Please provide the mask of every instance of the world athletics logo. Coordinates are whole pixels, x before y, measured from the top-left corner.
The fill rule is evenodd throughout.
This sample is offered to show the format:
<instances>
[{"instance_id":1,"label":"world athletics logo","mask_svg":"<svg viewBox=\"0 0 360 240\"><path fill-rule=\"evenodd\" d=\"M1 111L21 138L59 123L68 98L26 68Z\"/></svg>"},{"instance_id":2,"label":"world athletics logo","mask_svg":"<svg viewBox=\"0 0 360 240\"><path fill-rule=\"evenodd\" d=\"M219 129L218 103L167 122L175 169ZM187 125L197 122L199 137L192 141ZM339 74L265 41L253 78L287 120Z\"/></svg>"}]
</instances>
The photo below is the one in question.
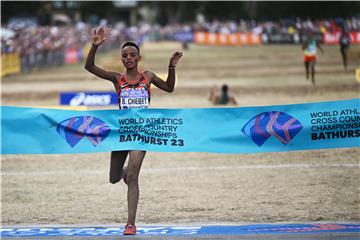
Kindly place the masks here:
<instances>
[{"instance_id":1,"label":"world athletics logo","mask_svg":"<svg viewBox=\"0 0 360 240\"><path fill-rule=\"evenodd\" d=\"M276 111L269 112L264 112L259 114L255 116L244 125L241 131L255 143L260 147L272 136L276 137L279 141L286 145L300 132L303 127L301 123L295 118L285 113Z\"/></svg>"},{"instance_id":2,"label":"world athletics logo","mask_svg":"<svg viewBox=\"0 0 360 240\"><path fill-rule=\"evenodd\" d=\"M80 140L85 137L91 142L93 146L97 147L96 146L106 139L110 132L110 128L105 124L105 122L95 117L89 116L77 116L79 117L74 117L67 119L63 121L58 124L56 130L66 141L72 148L77 145Z\"/></svg>"}]
</instances>

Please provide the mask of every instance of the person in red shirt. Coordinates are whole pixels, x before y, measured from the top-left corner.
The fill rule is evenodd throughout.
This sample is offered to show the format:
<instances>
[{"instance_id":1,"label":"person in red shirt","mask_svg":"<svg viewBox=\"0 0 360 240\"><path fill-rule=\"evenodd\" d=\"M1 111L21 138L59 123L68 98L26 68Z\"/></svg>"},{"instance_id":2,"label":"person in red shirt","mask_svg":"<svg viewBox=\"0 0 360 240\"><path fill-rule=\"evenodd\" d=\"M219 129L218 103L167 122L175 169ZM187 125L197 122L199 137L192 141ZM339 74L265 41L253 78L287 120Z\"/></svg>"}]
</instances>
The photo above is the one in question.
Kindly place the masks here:
<instances>
[{"instance_id":1,"label":"person in red shirt","mask_svg":"<svg viewBox=\"0 0 360 240\"><path fill-rule=\"evenodd\" d=\"M119 109L140 108L148 108L150 101L150 84L154 85L162 90L170 93L174 91L175 79L175 71L178 61L183 56L182 52L177 51L170 57L168 68L168 74L166 82L152 72L147 70L139 73L138 64L141 59L140 50L139 46L133 42L126 42L121 45L121 58L126 70L124 73L113 72L107 71L94 64L95 54L98 48L106 39L106 29L100 28L95 30L92 40L92 46L88 54L86 61L85 69L95 75L103 79L108 80L113 83L118 96ZM136 229L135 222L139 196L139 188L138 179L141 166L146 153L145 151L133 150L127 150L125 151L115 151L111 152L110 167L110 182L114 184L123 179L128 187L127 197L128 201L128 218L123 235L136 235ZM123 169L127 157L129 157L127 168Z\"/></svg>"}]
</instances>

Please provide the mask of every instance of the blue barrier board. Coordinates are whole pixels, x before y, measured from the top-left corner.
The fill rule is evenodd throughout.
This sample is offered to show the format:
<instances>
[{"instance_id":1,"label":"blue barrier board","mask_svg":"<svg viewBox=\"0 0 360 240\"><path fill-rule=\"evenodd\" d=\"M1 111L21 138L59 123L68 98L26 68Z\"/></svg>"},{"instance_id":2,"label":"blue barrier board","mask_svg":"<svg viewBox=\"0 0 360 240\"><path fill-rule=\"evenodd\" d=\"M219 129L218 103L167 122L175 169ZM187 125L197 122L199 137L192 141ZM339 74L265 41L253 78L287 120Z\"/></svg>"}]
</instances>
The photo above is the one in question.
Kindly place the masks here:
<instances>
[{"instance_id":1,"label":"blue barrier board","mask_svg":"<svg viewBox=\"0 0 360 240\"><path fill-rule=\"evenodd\" d=\"M337 233L351 232L352 233L360 233L360 224L344 224L327 223L323 224L264 224L242 225L227 225L191 226L139 226L137 230L137 235L144 236L186 236L209 235L235 235L258 234L285 234L324 233L328 232ZM122 235L123 227L115 228L92 227L82 228L69 228L65 227L63 228L5 228L1 229L1 237L36 237L67 236L117 236Z\"/></svg>"},{"instance_id":2,"label":"blue barrier board","mask_svg":"<svg viewBox=\"0 0 360 240\"><path fill-rule=\"evenodd\" d=\"M193 32L189 31L182 30L184 31L179 31L175 32L174 37L174 38L176 41L185 42L192 42L194 41L194 37L192 36L194 36Z\"/></svg>"},{"instance_id":3,"label":"blue barrier board","mask_svg":"<svg viewBox=\"0 0 360 240\"><path fill-rule=\"evenodd\" d=\"M84 105L85 106L101 106L116 105L118 104L118 100L117 95L115 92L62 92L64 93L60 93L60 105L80 106Z\"/></svg>"}]
</instances>

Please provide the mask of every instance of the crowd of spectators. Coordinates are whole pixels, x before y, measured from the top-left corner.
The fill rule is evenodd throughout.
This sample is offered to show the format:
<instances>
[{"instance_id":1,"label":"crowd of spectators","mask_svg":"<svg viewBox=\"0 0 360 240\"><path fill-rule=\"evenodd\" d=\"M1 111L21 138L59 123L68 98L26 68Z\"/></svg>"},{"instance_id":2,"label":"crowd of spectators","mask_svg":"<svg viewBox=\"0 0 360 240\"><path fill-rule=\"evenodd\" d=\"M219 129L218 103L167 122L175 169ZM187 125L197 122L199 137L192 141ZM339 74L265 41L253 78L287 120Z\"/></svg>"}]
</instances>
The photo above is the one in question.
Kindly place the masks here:
<instances>
[{"instance_id":1,"label":"crowd of spectators","mask_svg":"<svg viewBox=\"0 0 360 240\"><path fill-rule=\"evenodd\" d=\"M182 24L162 26L156 24L152 25L145 23L141 23L136 26L127 26L123 23L118 23L112 26L109 25L110 33L109 39L113 43L126 39L130 39L140 43L147 41L172 40L171 39L175 32L182 31L188 32L195 31L199 31L216 32L225 34L239 32L252 32L256 34L289 34L300 33L304 30L311 29L314 33L337 32L344 26L349 31L360 32L360 19L353 18L345 20L343 19L325 20L319 20L315 21L296 19L288 19L277 21L271 21L259 22L252 20L227 21L223 22L215 20L210 22L208 21L199 21L189 24ZM77 48L83 46L90 41L91 33L93 27L88 24L81 22L68 26L41 26L21 24L4 25L1 29L14 33L9 36L2 34L1 41L1 53L17 52L21 55L42 50L47 51L69 48ZM105 25L107 21L103 21Z\"/></svg>"},{"instance_id":2,"label":"crowd of spectators","mask_svg":"<svg viewBox=\"0 0 360 240\"><path fill-rule=\"evenodd\" d=\"M108 44L103 45L109 47L118 47L120 42L127 40L133 40L141 44L146 41L174 40L175 33L180 31L185 32L202 31L223 33L225 34L239 32L252 32L256 34L265 34L269 35L280 34L301 34L303 30L309 29L315 33L335 32L339 31L341 27L345 27L349 31L353 31L360 32L360 19L356 18L348 19L318 20L317 21L296 19L287 19L276 21L272 21L258 22L254 20L224 21L207 21L200 19L193 23L162 26L157 24L151 25L147 23L140 23L136 26L126 26L126 24L120 22L113 25L107 24L106 20L102 20L99 24L108 26L109 31ZM1 53L18 53L22 59L24 65L39 64L43 66L50 63L57 65L62 64L56 59L64 59L63 55L65 50L70 48L79 49L84 47L91 39L91 31L95 27L83 22L79 22L75 24L62 26L39 26L33 22L28 23L20 20L18 23L6 24L1 27Z\"/></svg>"},{"instance_id":3,"label":"crowd of spectators","mask_svg":"<svg viewBox=\"0 0 360 240\"><path fill-rule=\"evenodd\" d=\"M223 22L217 21L197 23L193 24L194 29L202 31L226 33L243 32L250 32L272 34L277 34L281 33L286 34L300 33L305 30L310 30L314 32L314 33L337 32L342 28L340 27L345 27L349 31L360 31L360 19L355 18L343 19L341 18L329 20L317 20L315 21L308 19L303 20L299 18L294 19L285 19L277 21L270 21L258 22L254 20L247 21L243 20L237 21L229 21Z\"/></svg>"}]
</instances>

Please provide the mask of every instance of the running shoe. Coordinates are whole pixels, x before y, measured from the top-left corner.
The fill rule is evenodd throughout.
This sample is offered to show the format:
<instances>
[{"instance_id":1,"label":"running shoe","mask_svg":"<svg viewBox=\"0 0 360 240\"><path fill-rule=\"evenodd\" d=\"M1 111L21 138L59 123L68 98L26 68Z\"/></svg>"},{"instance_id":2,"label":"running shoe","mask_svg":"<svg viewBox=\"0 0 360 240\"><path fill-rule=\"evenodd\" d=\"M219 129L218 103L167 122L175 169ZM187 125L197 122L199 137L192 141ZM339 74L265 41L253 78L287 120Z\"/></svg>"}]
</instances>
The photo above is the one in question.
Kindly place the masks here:
<instances>
[{"instance_id":1,"label":"running shoe","mask_svg":"<svg viewBox=\"0 0 360 240\"><path fill-rule=\"evenodd\" d=\"M124 232L123 230L123 235L136 235L136 226L130 224L126 224L125 227Z\"/></svg>"}]
</instances>

